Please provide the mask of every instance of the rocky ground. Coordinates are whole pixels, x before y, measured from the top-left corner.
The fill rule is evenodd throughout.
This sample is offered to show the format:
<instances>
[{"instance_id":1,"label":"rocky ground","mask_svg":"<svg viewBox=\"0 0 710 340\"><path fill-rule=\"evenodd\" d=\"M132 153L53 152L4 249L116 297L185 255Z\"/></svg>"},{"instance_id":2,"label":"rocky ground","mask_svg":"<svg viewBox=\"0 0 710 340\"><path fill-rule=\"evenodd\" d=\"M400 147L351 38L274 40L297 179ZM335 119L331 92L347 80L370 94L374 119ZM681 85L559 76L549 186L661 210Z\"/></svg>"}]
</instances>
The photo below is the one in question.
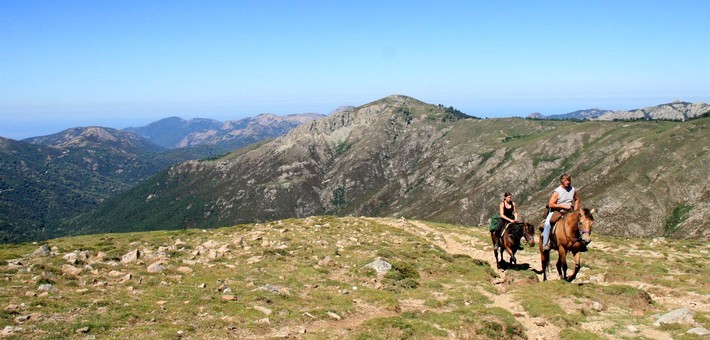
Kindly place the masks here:
<instances>
[{"instance_id":1,"label":"rocky ground","mask_svg":"<svg viewBox=\"0 0 710 340\"><path fill-rule=\"evenodd\" d=\"M550 281L541 282L538 248L527 247L517 254L518 265L506 270L497 269L487 229L401 219L316 217L218 229L99 235L50 240L46 245L32 244L6 245L0 250L0 308L0 336L10 338L128 338L134 336L164 338L479 338L577 339L582 338L707 338L710 322L709 247L702 242L596 237L583 257L583 268L574 283L561 282L555 273L548 274Z\"/></svg>"}]
</instances>

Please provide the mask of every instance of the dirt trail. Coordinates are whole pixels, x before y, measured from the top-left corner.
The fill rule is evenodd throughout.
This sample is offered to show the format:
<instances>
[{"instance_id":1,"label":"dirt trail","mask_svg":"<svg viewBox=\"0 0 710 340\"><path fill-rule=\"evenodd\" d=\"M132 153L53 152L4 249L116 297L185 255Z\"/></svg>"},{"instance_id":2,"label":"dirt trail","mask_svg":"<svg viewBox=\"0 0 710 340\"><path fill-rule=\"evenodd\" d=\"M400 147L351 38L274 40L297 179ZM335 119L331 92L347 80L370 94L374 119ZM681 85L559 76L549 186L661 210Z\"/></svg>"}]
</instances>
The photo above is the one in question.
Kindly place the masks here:
<instances>
[{"instance_id":1,"label":"dirt trail","mask_svg":"<svg viewBox=\"0 0 710 340\"><path fill-rule=\"evenodd\" d=\"M377 222L401 229L424 238L451 254L463 254L489 263L499 276L491 282L497 290L497 295L486 291L480 291L494 302L487 306L501 307L511 312L524 327L528 339L559 339L560 328L542 317L530 317L511 291L511 286L507 284L507 272L497 268L492 245L489 239L482 240L478 237L451 231L443 232L420 221L402 219L398 220L379 218L372 218ZM634 287L654 287L654 294L650 294L653 300L671 309L682 307L687 307L697 312L705 313L710 311L710 298L690 292L681 292L647 283L637 282L617 282L613 284L624 284ZM518 265L525 264L529 265L528 270L535 271L538 281L542 281L542 274L536 274L541 271L540 257L537 247L527 247L522 251L517 252L516 256ZM638 326L638 333L625 333L630 336L639 336L647 338L671 338L671 335L661 330L644 326ZM576 281L586 281L601 285L610 285L602 278L587 275L583 267ZM580 326L585 329L591 330L598 334L605 321L590 321ZM559 276L553 268L548 270L548 280L560 280ZM606 250L606 246L601 242L597 241L594 245L602 251ZM552 264L557 259L551 258ZM506 253L504 259L509 260ZM486 237L488 233L482 232Z\"/></svg>"},{"instance_id":2,"label":"dirt trail","mask_svg":"<svg viewBox=\"0 0 710 340\"><path fill-rule=\"evenodd\" d=\"M507 293L502 283L506 282L506 272L497 268L491 244L482 242L478 239L465 234L453 233L443 233L418 221L403 220L396 221L385 219L375 219L378 223L386 224L409 232L424 238L451 254L460 254L467 255L473 258L488 262L494 270L496 270L500 277L492 282L498 290L499 294L492 294L483 290L480 292L493 301L489 306L495 306L509 310L524 327L528 339L555 339L559 337L560 328L541 317L530 317L513 295ZM537 251L526 250L516 254L518 264L528 263L532 269L540 270L539 255ZM557 279L557 275L548 275L548 279ZM538 280L541 280L542 275L538 275Z\"/></svg>"}]
</instances>

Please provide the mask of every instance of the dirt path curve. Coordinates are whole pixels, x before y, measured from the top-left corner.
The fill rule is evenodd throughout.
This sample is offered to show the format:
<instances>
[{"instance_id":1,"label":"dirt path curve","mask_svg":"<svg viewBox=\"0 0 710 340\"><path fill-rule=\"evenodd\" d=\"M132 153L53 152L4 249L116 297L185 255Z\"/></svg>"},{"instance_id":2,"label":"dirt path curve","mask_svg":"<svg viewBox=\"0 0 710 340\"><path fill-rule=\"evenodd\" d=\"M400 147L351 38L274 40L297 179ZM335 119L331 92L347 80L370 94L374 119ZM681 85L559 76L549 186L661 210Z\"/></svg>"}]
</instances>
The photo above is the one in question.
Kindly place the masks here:
<instances>
[{"instance_id":1,"label":"dirt path curve","mask_svg":"<svg viewBox=\"0 0 710 340\"><path fill-rule=\"evenodd\" d=\"M443 249L448 253L468 255L473 258L488 262L494 270L496 270L500 277L492 282L498 290L498 294L492 294L485 291L480 291L493 301L488 307L496 306L510 311L523 326L529 339L554 339L559 338L560 328L541 317L529 317L513 294L506 291L502 283L506 282L506 271L497 269L492 246L489 242L482 242L478 239L468 235L451 232L444 233L419 221L401 219L397 221L389 219L371 218L377 222L401 229L424 238ZM516 254L518 264L528 263L531 269L540 269L539 252L527 249ZM555 275L548 275L548 279L557 279ZM541 280L541 275L537 278Z\"/></svg>"}]
</instances>

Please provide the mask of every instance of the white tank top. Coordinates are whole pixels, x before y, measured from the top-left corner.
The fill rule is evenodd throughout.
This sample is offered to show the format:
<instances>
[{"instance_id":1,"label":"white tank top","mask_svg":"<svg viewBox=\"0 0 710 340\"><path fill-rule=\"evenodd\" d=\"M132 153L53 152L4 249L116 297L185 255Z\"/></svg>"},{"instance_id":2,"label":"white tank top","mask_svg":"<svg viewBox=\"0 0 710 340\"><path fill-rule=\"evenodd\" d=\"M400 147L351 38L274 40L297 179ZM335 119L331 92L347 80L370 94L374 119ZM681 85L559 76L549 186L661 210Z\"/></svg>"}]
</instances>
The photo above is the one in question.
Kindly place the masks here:
<instances>
[{"instance_id":1,"label":"white tank top","mask_svg":"<svg viewBox=\"0 0 710 340\"><path fill-rule=\"evenodd\" d=\"M558 194L558 198L556 203L559 204L573 203L574 199L575 189L574 187L570 186L567 190L561 186L560 186L555 189L555 192L559 193Z\"/></svg>"}]
</instances>

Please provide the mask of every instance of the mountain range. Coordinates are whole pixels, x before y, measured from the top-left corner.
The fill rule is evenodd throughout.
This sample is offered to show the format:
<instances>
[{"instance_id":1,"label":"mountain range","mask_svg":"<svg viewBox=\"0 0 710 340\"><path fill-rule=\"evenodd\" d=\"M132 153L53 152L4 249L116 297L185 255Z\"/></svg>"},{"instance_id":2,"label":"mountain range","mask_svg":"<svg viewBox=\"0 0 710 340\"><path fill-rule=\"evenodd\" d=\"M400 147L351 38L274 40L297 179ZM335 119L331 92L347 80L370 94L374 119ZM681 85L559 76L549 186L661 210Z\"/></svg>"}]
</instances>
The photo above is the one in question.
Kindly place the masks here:
<instances>
[{"instance_id":1,"label":"mountain range","mask_svg":"<svg viewBox=\"0 0 710 340\"><path fill-rule=\"evenodd\" d=\"M191 146L168 149L134 133L130 129L122 130L96 126L71 128L51 135L29 138L22 141L0 138L0 242L14 242L45 239L71 233L62 228L62 221L93 208L108 198L131 187L173 164L192 159L208 158L227 153L237 147L273 138L283 134L293 127L318 117L312 114L300 114L282 117L263 115L238 121L222 123L205 119L186 122L187 128L182 130L175 129L173 118L151 124L149 129L133 128L139 131L150 131L157 141L168 139L176 135L195 136L200 134L216 136L211 131L217 126L222 138L206 138L193 142Z\"/></svg>"},{"instance_id":2,"label":"mountain range","mask_svg":"<svg viewBox=\"0 0 710 340\"><path fill-rule=\"evenodd\" d=\"M276 140L240 149L217 160L190 161L176 165L110 199L95 210L72 220L66 229L79 233L87 233L228 226L240 223L327 214L405 217L470 225L487 224L506 191L512 192L523 218L536 224L542 220L545 205L561 173L570 173L586 207L598 208L595 232L620 236L708 237L709 188L708 117L682 122L656 121L566 121L511 118L501 119L479 119L468 116L453 108L428 104L406 96L395 95L300 125ZM693 183L692 189L683 183Z\"/></svg>"},{"instance_id":3,"label":"mountain range","mask_svg":"<svg viewBox=\"0 0 710 340\"><path fill-rule=\"evenodd\" d=\"M149 124L143 127L132 127L124 129L168 149L188 147L199 145L220 145L225 149L230 150L262 140L277 137L302 124L325 116L314 113L306 113L281 116L270 114L263 114L238 120L222 122L216 120L200 118L187 120L177 117L170 117Z\"/></svg>"},{"instance_id":4,"label":"mountain range","mask_svg":"<svg viewBox=\"0 0 710 340\"><path fill-rule=\"evenodd\" d=\"M707 116L710 111L710 105L701 102L695 103L676 101L675 102L649 107L627 111L623 110L604 110L595 108L584 110L580 110L564 114L546 116L537 112L529 114L527 118L538 119L565 119L588 120L599 120L610 121L617 120L621 121L642 120L659 120L682 121Z\"/></svg>"}]
</instances>

